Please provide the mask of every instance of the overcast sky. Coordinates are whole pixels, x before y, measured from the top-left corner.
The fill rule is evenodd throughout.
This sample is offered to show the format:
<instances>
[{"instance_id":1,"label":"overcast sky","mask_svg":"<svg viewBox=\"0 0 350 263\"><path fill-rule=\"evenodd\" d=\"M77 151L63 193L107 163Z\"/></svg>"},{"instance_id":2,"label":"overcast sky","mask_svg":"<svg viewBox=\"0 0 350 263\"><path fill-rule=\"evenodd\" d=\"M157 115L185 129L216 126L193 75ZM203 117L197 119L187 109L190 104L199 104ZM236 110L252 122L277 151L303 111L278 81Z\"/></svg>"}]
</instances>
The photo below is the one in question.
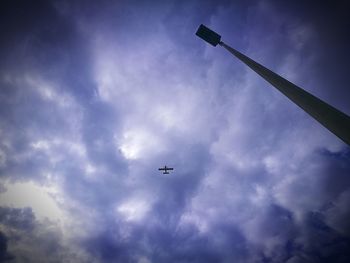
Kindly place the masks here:
<instances>
[{"instance_id":1,"label":"overcast sky","mask_svg":"<svg viewBox=\"0 0 350 263\"><path fill-rule=\"evenodd\" d=\"M0 11L0 262L135 262L139 263L188 262L289 262L350 262L350 148L220 46L214 48L194 35L201 22L221 34L223 41L347 114L350 115L350 51L350 10L344 1L244 1L118 1L2 1ZM157 169L165 165L175 168L168 176L161 173Z\"/></svg>"}]
</instances>

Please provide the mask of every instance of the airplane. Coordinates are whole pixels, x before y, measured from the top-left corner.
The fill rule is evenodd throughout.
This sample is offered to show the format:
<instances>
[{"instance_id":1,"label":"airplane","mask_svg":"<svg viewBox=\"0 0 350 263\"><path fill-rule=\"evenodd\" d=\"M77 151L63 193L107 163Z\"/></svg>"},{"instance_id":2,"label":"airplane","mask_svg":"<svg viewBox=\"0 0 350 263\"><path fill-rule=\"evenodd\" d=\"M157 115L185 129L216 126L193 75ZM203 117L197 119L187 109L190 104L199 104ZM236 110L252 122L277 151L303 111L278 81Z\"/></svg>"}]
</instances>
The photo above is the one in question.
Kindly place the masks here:
<instances>
[{"instance_id":1,"label":"airplane","mask_svg":"<svg viewBox=\"0 0 350 263\"><path fill-rule=\"evenodd\" d=\"M173 168L170 168L165 165L164 168L160 168L157 170L164 171L163 174L169 174L169 172L167 171L174 170Z\"/></svg>"}]
</instances>

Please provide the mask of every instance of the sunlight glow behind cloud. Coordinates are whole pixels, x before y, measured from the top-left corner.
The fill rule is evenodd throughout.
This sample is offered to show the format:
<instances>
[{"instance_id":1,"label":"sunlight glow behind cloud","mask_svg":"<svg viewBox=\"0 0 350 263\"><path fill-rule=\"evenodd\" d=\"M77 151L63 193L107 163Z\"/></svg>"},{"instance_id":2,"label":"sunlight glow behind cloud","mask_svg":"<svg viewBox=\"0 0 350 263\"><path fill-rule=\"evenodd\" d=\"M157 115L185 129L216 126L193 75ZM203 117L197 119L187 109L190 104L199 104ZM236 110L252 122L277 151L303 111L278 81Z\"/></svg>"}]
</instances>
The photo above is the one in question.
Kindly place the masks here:
<instances>
[{"instance_id":1,"label":"sunlight glow behind cloud","mask_svg":"<svg viewBox=\"0 0 350 263\"><path fill-rule=\"evenodd\" d=\"M46 187L40 186L31 182L25 182L21 183L20 182L16 183L9 183L5 184L6 191L0 194L0 205L12 207L16 208L20 208L31 207L33 210L35 215L41 220L47 218L54 221L59 221L64 219L63 213L57 204L53 196L57 194L57 190L53 187Z\"/></svg>"},{"instance_id":2,"label":"sunlight glow behind cloud","mask_svg":"<svg viewBox=\"0 0 350 263\"><path fill-rule=\"evenodd\" d=\"M118 206L117 211L122 214L126 221L138 221L142 220L145 215L149 210L149 206L145 200L141 200L133 199L125 202Z\"/></svg>"}]
</instances>

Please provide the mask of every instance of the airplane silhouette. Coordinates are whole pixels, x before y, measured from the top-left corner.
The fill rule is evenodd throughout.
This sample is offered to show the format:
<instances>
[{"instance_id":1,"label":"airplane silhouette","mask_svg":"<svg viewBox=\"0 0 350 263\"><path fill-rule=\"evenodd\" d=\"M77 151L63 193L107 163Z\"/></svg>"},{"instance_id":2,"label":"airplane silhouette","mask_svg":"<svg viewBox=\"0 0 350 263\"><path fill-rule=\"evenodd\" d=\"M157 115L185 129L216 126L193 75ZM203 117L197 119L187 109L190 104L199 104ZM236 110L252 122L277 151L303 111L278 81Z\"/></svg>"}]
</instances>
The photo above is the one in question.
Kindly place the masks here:
<instances>
[{"instance_id":1,"label":"airplane silhouette","mask_svg":"<svg viewBox=\"0 0 350 263\"><path fill-rule=\"evenodd\" d=\"M163 174L169 174L169 172L167 171L174 170L173 168L170 168L165 165L164 168L160 168L157 170L164 171Z\"/></svg>"}]
</instances>

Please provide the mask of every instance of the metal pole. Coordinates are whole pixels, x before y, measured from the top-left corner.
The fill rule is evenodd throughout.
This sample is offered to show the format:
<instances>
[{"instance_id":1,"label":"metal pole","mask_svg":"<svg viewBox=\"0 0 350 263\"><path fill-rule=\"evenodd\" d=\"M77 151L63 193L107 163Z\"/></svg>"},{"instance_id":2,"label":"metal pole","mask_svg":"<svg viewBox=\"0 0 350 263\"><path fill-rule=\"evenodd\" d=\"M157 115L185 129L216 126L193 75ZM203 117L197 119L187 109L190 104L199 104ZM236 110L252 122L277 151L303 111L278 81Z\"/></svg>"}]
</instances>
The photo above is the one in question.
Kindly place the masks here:
<instances>
[{"instance_id":1,"label":"metal pole","mask_svg":"<svg viewBox=\"0 0 350 263\"><path fill-rule=\"evenodd\" d=\"M309 93L258 63L236 50L222 42L218 43L227 50L248 66L296 104L300 107L325 127L334 134L350 146L350 117L347 115Z\"/></svg>"},{"instance_id":2,"label":"metal pole","mask_svg":"<svg viewBox=\"0 0 350 263\"><path fill-rule=\"evenodd\" d=\"M350 117L347 115L309 93L258 63L221 41L221 36L215 32L203 25L200 25L196 33L197 36L214 46L218 45L222 46L240 60L262 77L276 88L320 123L330 131L350 146Z\"/></svg>"}]
</instances>

